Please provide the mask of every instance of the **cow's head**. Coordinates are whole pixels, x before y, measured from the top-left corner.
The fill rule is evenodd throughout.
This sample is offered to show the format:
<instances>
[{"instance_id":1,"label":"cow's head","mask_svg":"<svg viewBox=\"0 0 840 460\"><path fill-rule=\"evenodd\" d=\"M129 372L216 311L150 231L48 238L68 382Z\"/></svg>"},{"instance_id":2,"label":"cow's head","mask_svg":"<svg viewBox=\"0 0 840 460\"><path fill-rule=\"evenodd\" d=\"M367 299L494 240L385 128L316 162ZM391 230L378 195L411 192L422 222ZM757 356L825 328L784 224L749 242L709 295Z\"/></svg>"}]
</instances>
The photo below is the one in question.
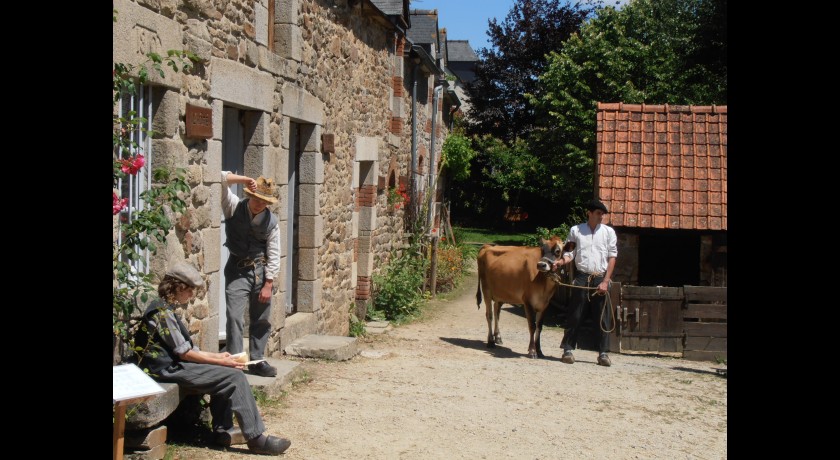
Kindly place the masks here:
<instances>
[{"instance_id":1,"label":"cow's head","mask_svg":"<svg viewBox=\"0 0 840 460\"><path fill-rule=\"evenodd\" d=\"M542 272L547 272L551 271L554 263L557 258L562 256L564 250L563 241L559 236L551 236L549 240L541 239L542 256L537 265L538 270Z\"/></svg>"}]
</instances>

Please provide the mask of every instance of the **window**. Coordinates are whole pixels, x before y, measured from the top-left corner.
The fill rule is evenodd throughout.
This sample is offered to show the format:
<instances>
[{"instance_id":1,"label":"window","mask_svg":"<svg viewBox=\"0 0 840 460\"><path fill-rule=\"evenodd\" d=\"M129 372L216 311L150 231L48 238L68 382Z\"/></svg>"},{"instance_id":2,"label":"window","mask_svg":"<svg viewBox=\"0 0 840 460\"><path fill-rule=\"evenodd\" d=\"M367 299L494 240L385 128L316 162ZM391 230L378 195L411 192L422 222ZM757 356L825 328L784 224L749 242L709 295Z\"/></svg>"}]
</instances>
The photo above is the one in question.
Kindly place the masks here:
<instances>
[{"instance_id":1,"label":"window","mask_svg":"<svg viewBox=\"0 0 840 460\"><path fill-rule=\"evenodd\" d=\"M119 214L120 222L130 222L134 217L134 213L143 207L142 193L150 188L151 180L152 160L151 137L147 131L151 131L151 117L153 109L152 98L152 87L137 84L135 94L124 93L118 105L118 116L127 120L138 120L134 130L126 126L120 126L131 133L131 145L127 152L114 152L118 159L131 158L139 154L144 156L145 163L136 174L127 176L118 181L117 187L120 191L121 198L127 198L127 204ZM133 270L138 273L148 273L150 252L148 249L134 248L141 258L131 261L126 254L120 254L120 260L130 264ZM118 244L122 243L122 234L118 234Z\"/></svg>"}]
</instances>

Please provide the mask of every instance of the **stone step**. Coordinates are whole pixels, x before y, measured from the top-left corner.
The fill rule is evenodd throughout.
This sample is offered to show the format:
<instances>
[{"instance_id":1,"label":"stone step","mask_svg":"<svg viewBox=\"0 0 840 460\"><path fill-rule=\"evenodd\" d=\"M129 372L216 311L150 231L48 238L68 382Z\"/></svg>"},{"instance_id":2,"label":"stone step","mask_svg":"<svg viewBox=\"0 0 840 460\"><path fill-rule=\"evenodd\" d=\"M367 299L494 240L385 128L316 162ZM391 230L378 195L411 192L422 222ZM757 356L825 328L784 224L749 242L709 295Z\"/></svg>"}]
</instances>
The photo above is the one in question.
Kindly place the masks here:
<instances>
[{"instance_id":1,"label":"stone step","mask_svg":"<svg viewBox=\"0 0 840 460\"><path fill-rule=\"evenodd\" d=\"M350 359L359 352L357 337L335 336L309 334L294 341L286 347L284 351L288 355L310 358L324 359L338 361L342 361Z\"/></svg>"},{"instance_id":2,"label":"stone step","mask_svg":"<svg viewBox=\"0 0 840 460\"><path fill-rule=\"evenodd\" d=\"M392 329L392 327L389 321L370 321L365 324L365 329L366 333L377 335L384 333Z\"/></svg>"}]
</instances>

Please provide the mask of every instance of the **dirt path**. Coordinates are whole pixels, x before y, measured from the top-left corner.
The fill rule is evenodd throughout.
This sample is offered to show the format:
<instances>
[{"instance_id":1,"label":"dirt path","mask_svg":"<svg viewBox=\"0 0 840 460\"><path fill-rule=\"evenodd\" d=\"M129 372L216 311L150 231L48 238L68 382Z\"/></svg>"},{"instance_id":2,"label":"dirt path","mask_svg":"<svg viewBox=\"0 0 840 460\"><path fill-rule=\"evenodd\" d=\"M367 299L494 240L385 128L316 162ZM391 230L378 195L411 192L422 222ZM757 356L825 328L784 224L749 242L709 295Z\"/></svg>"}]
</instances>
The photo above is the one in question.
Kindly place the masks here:
<instances>
[{"instance_id":1,"label":"dirt path","mask_svg":"<svg viewBox=\"0 0 840 460\"><path fill-rule=\"evenodd\" d=\"M282 457L286 459L557 459L569 458L614 459L723 459L727 457L727 379L716 374L718 364L652 356L612 354L612 368L597 366L595 351L577 350L575 365L560 363L562 328L544 328L541 338L545 359L533 360L527 357L528 335L522 309L505 305L499 323L504 344L494 349L485 348L486 326L484 307L475 309L476 276L471 274L451 300L434 301L423 320L360 341L362 354L346 362L305 362L310 382L296 385L281 402L263 407L269 433L291 438L292 446ZM243 449L219 450L179 446L174 459L258 459Z\"/></svg>"}]
</instances>

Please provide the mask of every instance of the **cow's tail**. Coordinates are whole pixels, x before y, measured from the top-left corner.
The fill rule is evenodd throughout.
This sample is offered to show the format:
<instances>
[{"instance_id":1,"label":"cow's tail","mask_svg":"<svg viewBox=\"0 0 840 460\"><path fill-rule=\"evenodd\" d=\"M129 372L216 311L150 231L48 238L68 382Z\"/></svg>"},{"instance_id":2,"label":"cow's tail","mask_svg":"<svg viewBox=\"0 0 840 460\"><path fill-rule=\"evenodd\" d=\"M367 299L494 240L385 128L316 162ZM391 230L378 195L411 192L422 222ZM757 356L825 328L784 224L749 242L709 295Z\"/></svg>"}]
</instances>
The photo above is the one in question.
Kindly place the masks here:
<instances>
[{"instance_id":1,"label":"cow's tail","mask_svg":"<svg viewBox=\"0 0 840 460\"><path fill-rule=\"evenodd\" d=\"M481 291L481 277L479 276L478 280L478 284L476 296L477 304L477 309L479 309L480 310L482 298Z\"/></svg>"}]
</instances>

